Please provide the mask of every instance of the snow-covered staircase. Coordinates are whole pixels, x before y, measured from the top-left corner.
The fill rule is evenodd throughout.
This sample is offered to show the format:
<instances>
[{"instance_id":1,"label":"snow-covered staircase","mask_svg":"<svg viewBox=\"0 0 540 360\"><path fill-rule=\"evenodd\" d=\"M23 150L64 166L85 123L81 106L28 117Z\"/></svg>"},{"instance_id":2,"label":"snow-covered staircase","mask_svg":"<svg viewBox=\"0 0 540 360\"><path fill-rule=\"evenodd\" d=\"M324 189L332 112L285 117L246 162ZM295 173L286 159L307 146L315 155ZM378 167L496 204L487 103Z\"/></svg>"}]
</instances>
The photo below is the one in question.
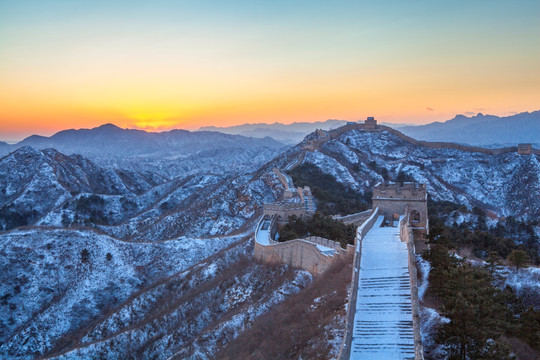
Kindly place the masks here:
<instances>
[{"instance_id":1,"label":"snow-covered staircase","mask_svg":"<svg viewBox=\"0 0 540 360\"><path fill-rule=\"evenodd\" d=\"M414 359L414 340L412 318L411 293L409 277L407 244L401 241L399 235L399 227L379 227L383 220L382 215L363 240L357 299L350 358L355 360L364 359L374 360L379 359Z\"/></svg>"}]
</instances>

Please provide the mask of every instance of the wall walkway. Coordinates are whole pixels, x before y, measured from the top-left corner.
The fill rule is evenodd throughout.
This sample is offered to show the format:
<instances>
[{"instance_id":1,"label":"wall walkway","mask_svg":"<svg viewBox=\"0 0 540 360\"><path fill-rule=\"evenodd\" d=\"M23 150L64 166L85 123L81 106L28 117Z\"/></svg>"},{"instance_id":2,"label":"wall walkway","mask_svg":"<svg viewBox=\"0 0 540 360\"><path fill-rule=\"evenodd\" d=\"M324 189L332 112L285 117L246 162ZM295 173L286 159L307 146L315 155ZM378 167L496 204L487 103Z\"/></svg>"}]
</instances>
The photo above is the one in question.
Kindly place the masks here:
<instances>
[{"instance_id":1,"label":"wall walkway","mask_svg":"<svg viewBox=\"0 0 540 360\"><path fill-rule=\"evenodd\" d=\"M414 359L414 339L412 319L411 292L409 277L407 244L401 241L399 235L399 227L380 227L385 217L379 216L377 222L362 242L362 256L360 268L358 294L350 359L358 360L363 359Z\"/></svg>"}]
</instances>

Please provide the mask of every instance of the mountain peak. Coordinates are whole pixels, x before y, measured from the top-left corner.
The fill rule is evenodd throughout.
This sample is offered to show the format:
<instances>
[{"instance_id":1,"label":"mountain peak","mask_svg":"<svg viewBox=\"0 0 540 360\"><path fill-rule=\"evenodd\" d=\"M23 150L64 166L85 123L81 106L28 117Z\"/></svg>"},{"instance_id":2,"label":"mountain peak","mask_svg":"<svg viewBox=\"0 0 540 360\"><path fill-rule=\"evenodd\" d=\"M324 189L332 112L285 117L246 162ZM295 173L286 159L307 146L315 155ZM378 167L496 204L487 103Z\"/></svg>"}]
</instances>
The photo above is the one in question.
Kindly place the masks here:
<instances>
[{"instance_id":1,"label":"mountain peak","mask_svg":"<svg viewBox=\"0 0 540 360\"><path fill-rule=\"evenodd\" d=\"M114 124L110 123L105 123L107 124L100 125L100 126L93 129L91 130L112 130L116 131L117 130L123 130L123 129Z\"/></svg>"},{"instance_id":2,"label":"mountain peak","mask_svg":"<svg viewBox=\"0 0 540 360\"><path fill-rule=\"evenodd\" d=\"M22 156L25 157L33 157L40 156L42 155L41 151L31 146L23 146L19 148L10 153L8 156L12 155L18 157Z\"/></svg>"},{"instance_id":3,"label":"mountain peak","mask_svg":"<svg viewBox=\"0 0 540 360\"><path fill-rule=\"evenodd\" d=\"M465 115L461 114L458 114L452 119L446 121L458 120L469 119L471 119Z\"/></svg>"}]
</instances>

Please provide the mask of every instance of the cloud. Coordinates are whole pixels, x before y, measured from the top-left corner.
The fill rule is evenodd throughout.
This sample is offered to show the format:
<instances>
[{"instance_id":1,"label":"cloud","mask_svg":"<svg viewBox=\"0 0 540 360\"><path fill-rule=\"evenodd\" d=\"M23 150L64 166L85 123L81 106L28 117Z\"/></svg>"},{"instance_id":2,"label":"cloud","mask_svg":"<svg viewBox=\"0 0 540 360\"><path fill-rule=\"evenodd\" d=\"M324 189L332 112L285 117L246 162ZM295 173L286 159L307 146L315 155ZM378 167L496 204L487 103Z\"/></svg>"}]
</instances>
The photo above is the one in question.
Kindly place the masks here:
<instances>
[{"instance_id":1,"label":"cloud","mask_svg":"<svg viewBox=\"0 0 540 360\"><path fill-rule=\"evenodd\" d=\"M478 112L480 111L484 111L488 109L485 108L478 107L473 109Z\"/></svg>"},{"instance_id":2,"label":"cloud","mask_svg":"<svg viewBox=\"0 0 540 360\"><path fill-rule=\"evenodd\" d=\"M515 111L511 111L508 113L513 114L517 114L519 113Z\"/></svg>"},{"instance_id":3,"label":"cloud","mask_svg":"<svg viewBox=\"0 0 540 360\"><path fill-rule=\"evenodd\" d=\"M476 113L477 112L468 111L463 114L468 115L475 115Z\"/></svg>"},{"instance_id":4,"label":"cloud","mask_svg":"<svg viewBox=\"0 0 540 360\"><path fill-rule=\"evenodd\" d=\"M430 111L434 111L434 109L430 107L426 107L426 110Z\"/></svg>"}]
</instances>

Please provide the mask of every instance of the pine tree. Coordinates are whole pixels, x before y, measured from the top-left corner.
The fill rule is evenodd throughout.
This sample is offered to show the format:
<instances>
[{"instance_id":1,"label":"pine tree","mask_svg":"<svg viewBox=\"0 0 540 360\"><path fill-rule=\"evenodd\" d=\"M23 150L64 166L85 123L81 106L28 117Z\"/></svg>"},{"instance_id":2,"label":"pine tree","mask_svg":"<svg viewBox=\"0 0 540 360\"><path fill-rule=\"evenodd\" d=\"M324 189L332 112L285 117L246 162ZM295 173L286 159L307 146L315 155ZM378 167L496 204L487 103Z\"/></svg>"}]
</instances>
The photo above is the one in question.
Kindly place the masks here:
<instances>
[{"instance_id":1,"label":"pine tree","mask_svg":"<svg viewBox=\"0 0 540 360\"><path fill-rule=\"evenodd\" d=\"M530 262L530 258L528 254L525 251L521 250L514 250L508 255L507 259L511 265L515 266L517 271L518 268L524 267Z\"/></svg>"},{"instance_id":2,"label":"pine tree","mask_svg":"<svg viewBox=\"0 0 540 360\"><path fill-rule=\"evenodd\" d=\"M490 273L491 274L493 275L495 271L498 267L500 260L500 259L497 252L495 251L490 251L486 260L487 264L486 267Z\"/></svg>"},{"instance_id":3,"label":"pine tree","mask_svg":"<svg viewBox=\"0 0 540 360\"><path fill-rule=\"evenodd\" d=\"M81 260L82 263L86 263L88 262L90 257L90 253L88 249L84 248L86 249L81 250L80 256Z\"/></svg>"}]
</instances>

